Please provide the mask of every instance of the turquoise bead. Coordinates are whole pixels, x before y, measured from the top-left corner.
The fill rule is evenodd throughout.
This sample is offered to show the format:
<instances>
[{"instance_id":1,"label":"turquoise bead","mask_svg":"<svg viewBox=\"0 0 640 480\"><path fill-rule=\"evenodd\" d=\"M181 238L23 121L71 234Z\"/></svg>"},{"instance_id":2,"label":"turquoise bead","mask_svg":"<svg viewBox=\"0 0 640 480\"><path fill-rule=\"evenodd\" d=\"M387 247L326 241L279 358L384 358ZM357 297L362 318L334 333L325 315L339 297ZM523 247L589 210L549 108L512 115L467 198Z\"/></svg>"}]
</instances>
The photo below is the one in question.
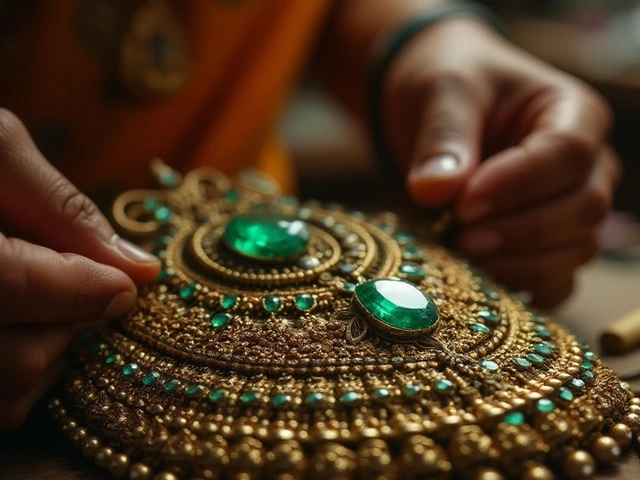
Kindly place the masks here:
<instances>
[{"instance_id":1,"label":"turquoise bead","mask_svg":"<svg viewBox=\"0 0 640 480\"><path fill-rule=\"evenodd\" d=\"M230 323L231 317L228 313L216 313L211 318L211 324L214 329L220 329L226 327Z\"/></svg>"},{"instance_id":2,"label":"turquoise bead","mask_svg":"<svg viewBox=\"0 0 640 480\"><path fill-rule=\"evenodd\" d=\"M297 307L301 310L309 310L314 306L315 302L314 298L309 294L299 294L295 296L295 302Z\"/></svg>"},{"instance_id":3,"label":"turquoise bead","mask_svg":"<svg viewBox=\"0 0 640 480\"><path fill-rule=\"evenodd\" d=\"M552 401L548 399L539 399L536 405L537 410L543 413L548 413L554 410L555 408L555 403Z\"/></svg>"},{"instance_id":4,"label":"turquoise bead","mask_svg":"<svg viewBox=\"0 0 640 480\"><path fill-rule=\"evenodd\" d=\"M542 343L537 343L533 345L535 352L541 355L547 356L551 354L551 349L546 345Z\"/></svg>"},{"instance_id":5,"label":"turquoise bead","mask_svg":"<svg viewBox=\"0 0 640 480\"><path fill-rule=\"evenodd\" d=\"M486 326L482 324L478 323L475 323L471 325L471 328L475 331L479 333L488 334L492 331Z\"/></svg>"},{"instance_id":6,"label":"turquoise bead","mask_svg":"<svg viewBox=\"0 0 640 480\"><path fill-rule=\"evenodd\" d=\"M575 398L573 394L568 388L564 387L560 387L558 390L558 394L561 399L567 401L571 401Z\"/></svg>"},{"instance_id":7,"label":"turquoise bead","mask_svg":"<svg viewBox=\"0 0 640 480\"><path fill-rule=\"evenodd\" d=\"M577 378L573 378L571 382L571 386L577 389L580 389L584 388L585 384L583 380Z\"/></svg>"},{"instance_id":8,"label":"turquoise bead","mask_svg":"<svg viewBox=\"0 0 640 480\"><path fill-rule=\"evenodd\" d=\"M152 386L156 384L160 376L159 372L154 371L150 371L152 372L147 373L144 378L143 380L143 384L147 386Z\"/></svg>"},{"instance_id":9,"label":"turquoise bead","mask_svg":"<svg viewBox=\"0 0 640 480\"><path fill-rule=\"evenodd\" d=\"M425 278L426 274L422 266L415 263L409 262L404 262L400 267L400 272L408 277L412 279L420 279Z\"/></svg>"},{"instance_id":10,"label":"turquoise bead","mask_svg":"<svg viewBox=\"0 0 640 480\"><path fill-rule=\"evenodd\" d=\"M497 323L500 321L500 317L496 314L493 312L489 310L479 310L476 314L485 320L485 321L493 323Z\"/></svg>"},{"instance_id":11,"label":"turquoise bead","mask_svg":"<svg viewBox=\"0 0 640 480\"><path fill-rule=\"evenodd\" d=\"M385 401L391 397L391 393L387 388L381 387L379 387L374 389L372 395L375 400L380 401Z\"/></svg>"},{"instance_id":12,"label":"turquoise bead","mask_svg":"<svg viewBox=\"0 0 640 480\"><path fill-rule=\"evenodd\" d=\"M282 407L287 405L291 402L292 398L290 394L284 393L279 393L274 396L273 397L271 401L272 405L276 407Z\"/></svg>"},{"instance_id":13,"label":"turquoise bead","mask_svg":"<svg viewBox=\"0 0 640 480\"><path fill-rule=\"evenodd\" d=\"M518 358L514 358L514 363L519 367L524 368L528 368L532 365L530 361L524 358L516 357Z\"/></svg>"},{"instance_id":14,"label":"turquoise bead","mask_svg":"<svg viewBox=\"0 0 640 480\"><path fill-rule=\"evenodd\" d=\"M359 403L362 398L362 396L357 392L353 391L349 391L342 394L340 398L342 403L349 406L354 405Z\"/></svg>"},{"instance_id":15,"label":"turquoise bead","mask_svg":"<svg viewBox=\"0 0 640 480\"><path fill-rule=\"evenodd\" d=\"M186 285L183 285L180 289L180 290L179 294L182 299L186 301L192 299L197 291L198 284L194 282Z\"/></svg>"},{"instance_id":16,"label":"turquoise bead","mask_svg":"<svg viewBox=\"0 0 640 480\"><path fill-rule=\"evenodd\" d=\"M169 222L172 216L172 214L171 210L166 207L162 206L162 207L157 208L154 213L154 217L157 222L163 224L165 224Z\"/></svg>"},{"instance_id":17,"label":"turquoise bead","mask_svg":"<svg viewBox=\"0 0 640 480\"><path fill-rule=\"evenodd\" d=\"M444 379L438 379L434 382L434 386L436 390L442 393L446 393L450 392L454 389L454 385L450 380Z\"/></svg>"},{"instance_id":18,"label":"turquoise bead","mask_svg":"<svg viewBox=\"0 0 640 480\"><path fill-rule=\"evenodd\" d=\"M270 296L265 297L263 304L265 309L266 310L271 313L275 313L281 308L282 304L282 299L277 296L268 295Z\"/></svg>"},{"instance_id":19,"label":"turquoise bead","mask_svg":"<svg viewBox=\"0 0 640 480\"><path fill-rule=\"evenodd\" d=\"M525 421L525 417L521 412L515 411L510 411L505 414L503 418L504 422L515 426L519 426L523 425Z\"/></svg>"},{"instance_id":20,"label":"turquoise bead","mask_svg":"<svg viewBox=\"0 0 640 480\"><path fill-rule=\"evenodd\" d=\"M233 294L227 294L222 297L220 303L223 309L229 309L235 306L237 300L237 296Z\"/></svg>"},{"instance_id":21,"label":"turquoise bead","mask_svg":"<svg viewBox=\"0 0 640 480\"><path fill-rule=\"evenodd\" d=\"M254 390L250 390L250 391L243 392L240 397L241 404L242 403L246 405L253 405L257 403L260 398L260 392Z\"/></svg>"},{"instance_id":22,"label":"turquoise bead","mask_svg":"<svg viewBox=\"0 0 640 480\"><path fill-rule=\"evenodd\" d=\"M170 392L175 390L178 386L180 383L178 380L174 379L168 379L170 380L166 380L163 384L163 387L166 392Z\"/></svg>"},{"instance_id":23,"label":"turquoise bead","mask_svg":"<svg viewBox=\"0 0 640 480\"><path fill-rule=\"evenodd\" d=\"M537 365L544 363L544 358L538 354L534 353L530 353L526 355L527 360L529 360L532 364Z\"/></svg>"},{"instance_id":24,"label":"turquoise bead","mask_svg":"<svg viewBox=\"0 0 640 480\"><path fill-rule=\"evenodd\" d=\"M131 376L136 373L139 369L139 366L135 363L127 363L123 368L123 372L125 376Z\"/></svg>"},{"instance_id":25,"label":"turquoise bead","mask_svg":"<svg viewBox=\"0 0 640 480\"><path fill-rule=\"evenodd\" d=\"M221 388L215 388L211 389L208 395L209 400L213 403L217 403L221 401L225 398L227 394L226 390L225 390Z\"/></svg>"},{"instance_id":26,"label":"turquoise bead","mask_svg":"<svg viewBox=\"0 0 640 480\"><path fill-rule=\"evenodd\" d=\"M412 398L418 396L422 392L422 388L418 385L412 384L404 387L402 392L405 397Z\"/></svg>"},{"instance_id":27,"label":"turquoise bead","mask_svg":"<svg viewBox=\"0 0 640 480\"><path fill-rule=\"evenodd\" d=\"M120 356L117 354L109 354L105 359L104 363L108 365L114 364L115 363L119 360Z\"/></svg>"},{"instance_id":28,"label":"turquoise bead","mask_svg":"<svg viewBox=\"0 0 640 480\"><path fill-rule=\"evenodd\" d=\"M325 396L323 393L319 392L310 392L305 398L305 402L307 405L314 406L318 405L323 404L325 400Z\"/></svg>"},{"instance_id":29,"label":"turquoise bead","mask_svg":"<svg viewBox=\"0 0 640 480\"><path fill-rule=\"evenodd\" d=\"M190 396L197 396L201 394L204 390L203 386L198 384L194 384L187 387L185 393Z\"/></svg>"},{"instance_id":30,"label":"turquoise bead","mask_svg":"<svg viewBox=\"0 0 640 480\"><path fill-rule=\"evenodd\" d=\"M486 369L493 372L494 371L498 371L499 367L495 362L488 360L484 360L480 362L481 366Z\"/></svg>"}]
</instances>

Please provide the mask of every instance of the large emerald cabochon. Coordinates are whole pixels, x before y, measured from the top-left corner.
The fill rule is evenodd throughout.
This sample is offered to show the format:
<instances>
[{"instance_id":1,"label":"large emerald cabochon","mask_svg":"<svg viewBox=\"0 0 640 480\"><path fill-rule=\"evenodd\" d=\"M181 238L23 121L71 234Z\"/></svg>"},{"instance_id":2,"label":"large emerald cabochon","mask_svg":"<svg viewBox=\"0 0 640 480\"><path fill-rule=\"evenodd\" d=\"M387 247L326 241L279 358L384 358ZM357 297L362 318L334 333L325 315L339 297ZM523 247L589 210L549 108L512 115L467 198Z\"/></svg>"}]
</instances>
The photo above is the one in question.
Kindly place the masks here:
<instances>
[{"instance_id":1,"label":"large emerald cabochon","mask_svg":"<svg viewBox=\"0 0 640 480\"><path fill-rule=\"evenodd\" d=\"M300 220L289 218L281 215L269 213L248 213L235 216L229 221L223 235L223 239L227 246L240 255L258 260L271 261L282 261L295 258L306 250L310 240L310 234L306 223Z\"/></svg>"},{"instance_id":2,"label":"large emerald cabochon","mask_svg":"<svg viewBox=\"0 0 640 480\"><path fill-rule=\"evenodd\" d=\"M418 331L428 329L438 321L439 315L434 301L426 294L410 283L402 280L381 279L364 282L356 287L355 294L361 305L374 317L385 324L396 329L408 331Z\"/></svg>"}]
</instances>

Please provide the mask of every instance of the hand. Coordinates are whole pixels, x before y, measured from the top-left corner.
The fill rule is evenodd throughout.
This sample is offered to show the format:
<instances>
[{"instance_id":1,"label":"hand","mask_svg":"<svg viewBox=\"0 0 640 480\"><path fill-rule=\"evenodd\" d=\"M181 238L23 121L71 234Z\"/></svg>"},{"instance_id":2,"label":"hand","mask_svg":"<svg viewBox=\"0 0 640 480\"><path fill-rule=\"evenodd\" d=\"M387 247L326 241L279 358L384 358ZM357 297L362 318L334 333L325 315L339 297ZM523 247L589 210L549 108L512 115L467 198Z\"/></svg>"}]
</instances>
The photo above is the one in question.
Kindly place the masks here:
<instances>
[{"instance_id":1,"label":"hand","mask_svg":"<svg viewBox=\"0 0 640 480\"><path fill-rule=\"evenodd\" d=\"M136 294L135 283L149 282L157 275L159 265L154 257L118 237L93 203L72 185L42 157L19 120L9 112L0 109L0 219L5 233L10 229L21 237L11 237L0 233L0 430L10 430L20 425L33 405L55 382L64 368L63 352L76 334L91 322L111 320L125 314L133 305Z\"/></svg>"},{"instance_id":2,"label":"hand","mask_svg":"<svg viewBox=\"0 0 640 480\"><path fill-rule=\"evenodd\" d=\"M479 21L453 17L427 29L410 43L392 65L385 91L386 128L394 155L407 173L407 188L416 203L429 207L451 206L458 224L457 247L490 274L513 288L531 291L536 304L544 308L557 305L571 293L575 270L597 253L596 229L610 208L613 187L620 173L619 162L605 140L611 124L611 114L603 100L587 86L531 57L508 43Z\"/></svg>"}]
</instances>

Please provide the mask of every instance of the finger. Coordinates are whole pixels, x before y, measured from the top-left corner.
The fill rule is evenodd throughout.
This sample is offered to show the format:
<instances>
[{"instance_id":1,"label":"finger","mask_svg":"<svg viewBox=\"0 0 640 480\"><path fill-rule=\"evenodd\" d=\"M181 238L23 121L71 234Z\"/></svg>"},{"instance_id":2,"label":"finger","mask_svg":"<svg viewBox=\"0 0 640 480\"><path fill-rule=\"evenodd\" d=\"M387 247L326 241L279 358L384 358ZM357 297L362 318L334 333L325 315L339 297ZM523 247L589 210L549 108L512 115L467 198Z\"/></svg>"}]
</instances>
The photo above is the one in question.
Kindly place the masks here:
<instances>
[{"instance_id":1,"label":"finger","mask_svg":"<svg viewBox=\"0 0 640 480\"><path fill-rule=\"evenodd\" d=\"M455 211L457 218L464 223L469 223L488 216L522 209L568 191L583 183L589 174L603 141L609 130L610 118L607 107L594 95L575 89L570 91L555 92L548 101L536 106L541 111L525 125L526 130L522 140L518 144L487 159L477 170L469 181L456 204Z\"/></svg>"},{"instance_id":2,"label":"finger","mask_svg":"<svg viewBox=\"0 0 640 480\"><path fill-rule=\"evenodd\" d=\"M587 183L581 188L546 203L517 213L478 223L462 230L458 238L458 248L468 255L486 255L499 250L506 252L541 252L572 242L591 233L605 218L611 206L613 186L618 175L611 153L603 151Z\"/></svg>"},{"instance_id":3,"label":"finger","mask_svg":"<svg viewBox=\"0 0 640 480\"><path fill-rule=\"evenodd\" d=\"M7 325L41 323L75 323L105 319L111 319L121 316L131 308L135 300L135 286L127 275L115 268L100 264L76 254L60 254L52 250L17 239L8 239L0 235L0 325Z\"/></svg>"},{"instance_id":4,"label":"finger","mask_svg":"<svg viewBox=\"0 0 640 480\"><path fill-rule=\"evenodd\" d=\"M590 260L597 254L598 248L597 239L595 233L578 242L553 251L531 254L520 255L516 254L484 257L476 261L478 265L495 279L508 285L514 290L527 290L535 292L546 290L548 285L555 285L559 279L565 279L571 277L577 268Z\"/></svg>"},{"instance_id":5,"label":"finger","mask_svg":"<svg viewBox=\"0 0 640 480\"><path fill-rule=\"evenodd\" d=\"M427 95L420 127L418 131L412 161L407 179L407 187L415 202L428 207L441 206L450 203L457 195L479 162L480 156L482 130L487 108L484 96L472 82L458 76L445 76L434 81Z\"/></svg>"},{"instance_id":6,"label":"finger","mask_svg":"<svg viewBox=\"0 0 640 480\"><path fill-rule=\"evenodd\" d=\"M49 366L59 358L74 338L73 325L57 325L55 326L18 326L5 328L0 331L0 377L3 387L0 391L0 398L21 396L27 394L34 386Z\"/></svg>"},{"instance_id":7,"label":"finger","mask_svg":"<svg viewBox=\"0 0 640 480\"><path fill-rule=\"evenodd\" d=\"M66 364L65 358L60 358L46 370L36 382L29 392L18 397L6 398L0 398L0 431L9 431L17 429L25 420L29 412L42 396L54 386L64 371Z\"/></svg>"},{"instance_id":8,"label":"finger","mask_svg":"<svg viewBox=\"0 0 640 480\"><path fill-rule=\"evenodd\" d=\"M59 251L67 251L80 254L99 262L111 265L124 271L139 283L151 281L157 274L159 266L156 258L115 235L113 229L91 200L81 193L64 177L44 159L33 143L26 129L18 119L8 111L0 109L0 216L12 227L33 238L39 243Z\"/></svg>"}]
</instances>

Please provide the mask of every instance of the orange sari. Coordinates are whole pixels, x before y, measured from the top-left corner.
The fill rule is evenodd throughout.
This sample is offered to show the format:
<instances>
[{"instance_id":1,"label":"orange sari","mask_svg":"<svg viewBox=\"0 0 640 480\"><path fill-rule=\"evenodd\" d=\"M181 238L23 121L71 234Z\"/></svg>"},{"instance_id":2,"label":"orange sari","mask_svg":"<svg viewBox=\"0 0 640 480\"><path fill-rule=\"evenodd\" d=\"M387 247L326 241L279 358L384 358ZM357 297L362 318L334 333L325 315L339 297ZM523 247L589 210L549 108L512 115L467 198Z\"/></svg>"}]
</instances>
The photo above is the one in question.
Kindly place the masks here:
<instances>
[{"instance_id":1,"label":"orange sari","mask_svg":"<svg viewBox=\"0 0 640 480\"><path fill-rule=\"evenodd\" d=\"M294 178L289 159L275 132L284 101L292 88L328 11L330 0L166 0L185 29L193 63L185 86L171 98L148 102L110 97L106 88L111 66L96 54L78 32L83 3L102 0L61 0L39 2L13 36L4 40L0 53L0 64L4 66L0 82L0 105L14 111L26 124L45 155L75 183L83 188L111 185L120 188L143 185L149 181L148 160L156 155L182 171L200 165L212 165L228 174L251 164L273 175L286 191L293 188Z\"/></svg>"}]
</instances>

